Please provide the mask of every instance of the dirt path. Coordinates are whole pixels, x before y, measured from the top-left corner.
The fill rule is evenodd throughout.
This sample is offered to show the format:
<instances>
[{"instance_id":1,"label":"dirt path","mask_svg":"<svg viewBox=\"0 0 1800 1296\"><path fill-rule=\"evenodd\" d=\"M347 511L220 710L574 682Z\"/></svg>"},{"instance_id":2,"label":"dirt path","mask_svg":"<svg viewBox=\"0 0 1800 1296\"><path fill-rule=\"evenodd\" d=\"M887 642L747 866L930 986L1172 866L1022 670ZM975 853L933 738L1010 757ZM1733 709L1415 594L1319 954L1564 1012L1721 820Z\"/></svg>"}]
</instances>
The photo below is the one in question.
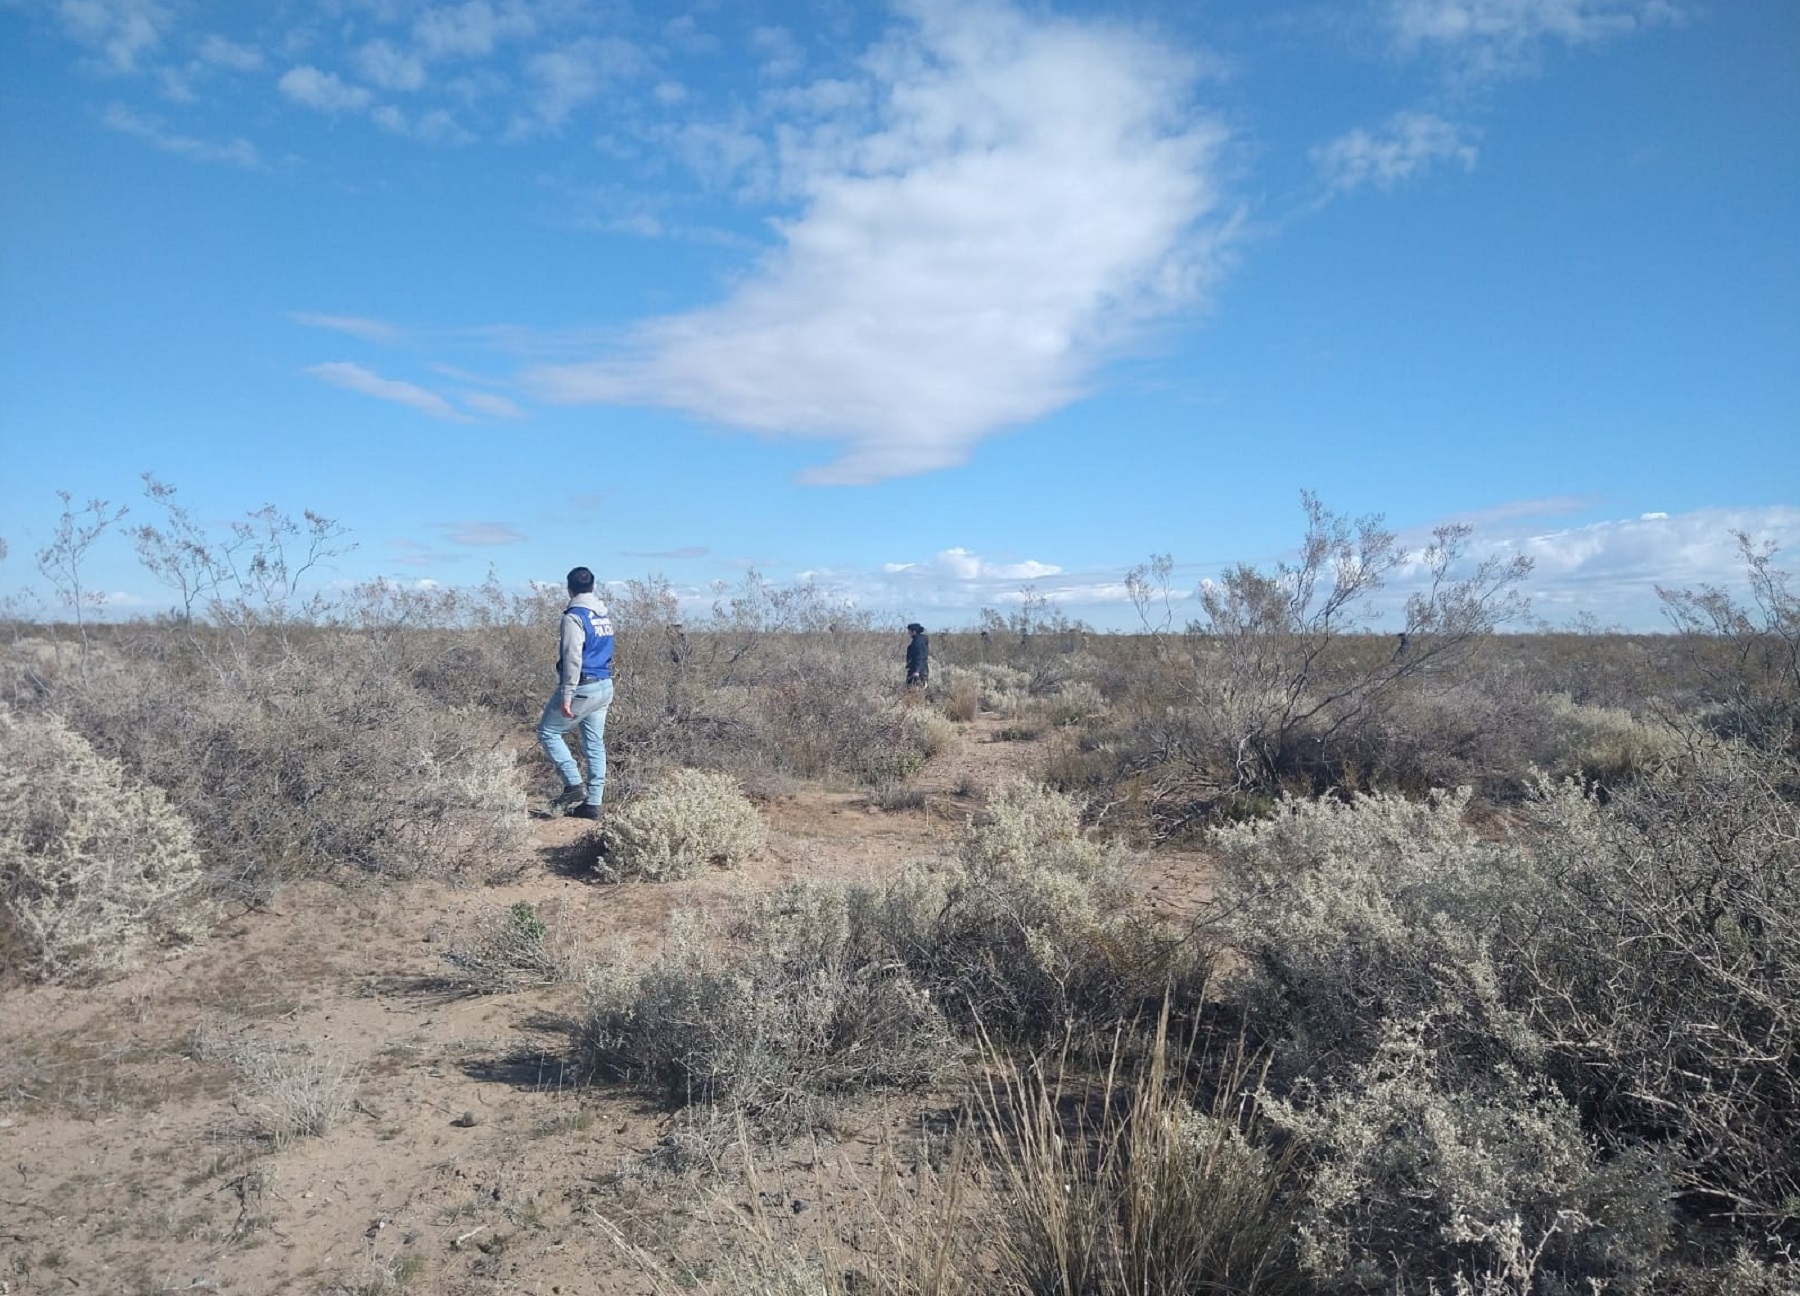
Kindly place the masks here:
<instances>
[{"instance_id":1,"label":"dirt path","mask_svg":"<svg viewBox=\"0 0 1800 1296\"><path fill-rule=\"evenodd\" d=\"M679 1139L682 1121L617 1091L575 1090L564 1072L565 1022L580 998L569 985L505 996L466 997L444 981L446 948L482 909L526 900L593 951L654 943L677 906L741 904L745 890L799 880L873 878L952 849L978 789L1040 760L1039 744L993 741L999 722L984 717L920 775L924 804L896 812L874 808L866 791L807 789L768 806L769 849L740 871L671 884L603 886L568 865L586 822L531 820L542 864L503 884L470 890L423 883L392 889L293 885L267 911L236 916L203 943L105 988L15 990L0 1001L0 1296L48 1292L435 1293L626 1293L650 1289L619 1257L596 1220L600 1209L650 1245L695 1209L691 1183L644 1172ZM870 1105L866 1136L850 1131L807 1171L813 1184L865 1174L905 1111ZM272 1144L257 1129L334 1091L348 1100L325 1135ZM260 1089L241 1064L258 1061L271 1080ZM1179 885L1147 878L1150 896Z\"/></svg>"}]
</instances>

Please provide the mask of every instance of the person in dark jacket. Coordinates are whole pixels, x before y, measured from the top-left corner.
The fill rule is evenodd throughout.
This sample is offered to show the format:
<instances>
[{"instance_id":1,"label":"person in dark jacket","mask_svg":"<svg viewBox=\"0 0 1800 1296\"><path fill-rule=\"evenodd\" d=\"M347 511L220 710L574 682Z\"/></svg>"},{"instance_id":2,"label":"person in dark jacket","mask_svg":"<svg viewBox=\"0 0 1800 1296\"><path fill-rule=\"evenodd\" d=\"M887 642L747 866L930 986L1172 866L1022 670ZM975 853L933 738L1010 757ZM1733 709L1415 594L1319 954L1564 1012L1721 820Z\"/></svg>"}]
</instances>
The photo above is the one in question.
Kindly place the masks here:
<instances>
[{"instance_id":1,"label":"person in dark jacket","mask_svg":"<svg viewBox=\"0 0 1800 1296\"><path fill-rule=\"evenodd\" d=\"M922 625L915 622L906 627L910 635L906 656L906 684L908 688L922 688L927 685L929 674L929 640Z\"/></svg>"}]
</instances>

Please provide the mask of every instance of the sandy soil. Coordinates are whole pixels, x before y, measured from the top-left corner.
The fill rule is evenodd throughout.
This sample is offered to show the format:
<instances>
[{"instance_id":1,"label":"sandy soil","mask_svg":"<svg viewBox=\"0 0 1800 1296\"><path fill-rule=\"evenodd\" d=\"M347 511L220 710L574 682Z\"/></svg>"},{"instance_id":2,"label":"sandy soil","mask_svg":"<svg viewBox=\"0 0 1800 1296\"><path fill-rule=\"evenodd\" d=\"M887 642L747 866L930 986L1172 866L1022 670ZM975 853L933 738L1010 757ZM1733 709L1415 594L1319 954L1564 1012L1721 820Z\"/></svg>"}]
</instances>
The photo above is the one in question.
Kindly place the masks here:
<instances>
[{"instance_id":1,"label":"sandy soil","mask_svg":"<svg viewBox=\"0 0 1800 1296\"><path fill-rule=\"evenodd\" d=\"M921 1167L935 1095L870 1103L847 1113L832 1137L805 1141L760 1166L756 1178L658 1171L681 1148L687 1115L662 1112L629 1092L573 1086L565 1072L566 1023L579 998L571 986L473 998L445 984L447 942L483 907L526 899L591 948L654 942L677 906L741 904L744 890L800 879L881 877L912 861L949 853L974 800L960 793L1037 764L1038 744L994 741L995 721L969 725L962 744L921 773L925 805L896 813L871 808L862 792L809 788L767 807L771 840L763 857L734 873L663 885L601 885L568 864L589 826L579 820L529 820L540 863L519 877L472 890L422 883L386 890L293 885L268 909L224 921L207 941L104 988L13 990L0 999L0 1296L28 1293L634 1293L652 1286L612 1240L616 1233L666 1259L680 1238L764 1213L800 1230L859 1209L877 1218L893 1209L885 1195L929 1192ZM349 1086L354 1103L326 1134L275 1144L258 1132L276 1100L260 1095L238 1060L261 1056L294 1087L310 1073ZM1145 894L1169 915L1191 913L1206 866L1197 856L1164 854L1145 862Z\"/></svg>"}]
</instances>

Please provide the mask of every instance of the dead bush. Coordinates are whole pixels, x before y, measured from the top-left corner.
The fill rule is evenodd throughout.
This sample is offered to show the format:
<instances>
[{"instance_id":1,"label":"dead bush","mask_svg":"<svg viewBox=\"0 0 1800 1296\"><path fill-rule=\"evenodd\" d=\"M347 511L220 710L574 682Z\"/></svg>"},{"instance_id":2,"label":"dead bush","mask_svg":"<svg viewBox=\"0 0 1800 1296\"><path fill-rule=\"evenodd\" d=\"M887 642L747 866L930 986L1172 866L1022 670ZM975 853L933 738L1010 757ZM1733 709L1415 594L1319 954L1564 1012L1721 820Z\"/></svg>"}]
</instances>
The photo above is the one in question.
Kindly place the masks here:
<instances>
[{"instance_id":1,"label":"dead bush","mask_svg":"<svg viewBox=\"0 0 1800 1296\"><path fill-rule=\"evenodd\" d=\"M678 770L610 816L604 832L607 850L599 866L613 878L664 881L690 877L712 864L734 865L761 852L767 833L760 813L743 795L734 779L727 775L686 769Z\"/></svg>"},{"instance_id":2,"label":"dead bush","mask_svg":"<svg viewBox=\"0 0 1800 1296\"><path fill-rule=\"evenodd\" d=\"M725 927L684 915L648 964L615 963L592 970L576 1043L577 1063L588 1074L643 1085L674 1103L719 1103L745 1111L767 1130L789 1131L825 1122L843 1095L871 1089L915 1087L932 1081L954 1057L943 1016L906 969L854 939L849 899L843 889L798 886L751 904L743 917Z\"/></svg>"},{"instance_id":3,"label":"dead bush","mask_svg":"<svg viewBox=\"0 0 1800 1296\"><path fill-rule=\"evenodd\" d=\"M238 1098L238 1106L252 1118L257 1133L279 1147L300 1138L323 1136L335 1127L349 1109L354 1097L354 1080L348 1063L340 1055L316 1053L306 1046L286 1047L269 1040L245 1039L234 1048L230 1059L244 1077L245 1085Z\"/></svg>"},{"instance_id":4,"label":"dead bush","mask_svg":"<svg viewBox=\"0 0 1800 1296\"><path fill-rule=\"evenodd\" d=\"M55 716L24 717L0 710L0 974L13 969L40 980L116 975L129 968L146 949L164 941L193 938L209 919L212 907L200 892L205 873L189 826L159 789L139 783Z\"/></svg>"},{"instance_id":5,"label":"dead bush","mask_svg":"<svg viewBox=\"0 0 1800 1296\"><path fill-rule=\"evenodd\" d=\"M577 953L557 913L542 914L528 902L521 900L509 906L484 905L454 941L444 957L455 970L452 978L464 991L474 994L500 994L577 979Z\"/></svg>"}]
</instances>

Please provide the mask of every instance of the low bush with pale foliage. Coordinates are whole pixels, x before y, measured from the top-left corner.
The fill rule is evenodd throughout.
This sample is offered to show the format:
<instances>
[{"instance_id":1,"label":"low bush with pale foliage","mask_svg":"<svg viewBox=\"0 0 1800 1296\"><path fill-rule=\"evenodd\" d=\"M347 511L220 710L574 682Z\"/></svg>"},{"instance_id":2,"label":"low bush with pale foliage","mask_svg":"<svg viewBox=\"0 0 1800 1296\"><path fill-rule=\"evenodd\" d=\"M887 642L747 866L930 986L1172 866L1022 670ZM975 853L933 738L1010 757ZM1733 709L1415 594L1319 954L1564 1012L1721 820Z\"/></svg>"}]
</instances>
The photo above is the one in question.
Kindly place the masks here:
<instances>
[{"instance_id":1,"label":"low bush with pale foliage","mask_svg":"<svg viewBox=\"0 0 1800 1296\"><path fill-rule=\"evenodd\" d=\"M767 832L761 815L729 775L682 768L610 817L605 830L607 849L601 868L615 877L662 881L690 877L713 864L732 866L756 855L763 847Z\"/></svg>"},{"instance_id":2,"label":"low bush with pale foliage","mask_svg":"<svg viewBox=\"0 0 1800 1296\"><path fill-rule=\"evenodd\" d=\"M121 973L156 944L192 938L204 924L211 908L201 895L204 872L191 829L159 789L136 781L116 762L100 754L58 718L17 716L0 711L0 972L9 964L33 979L94 978Z\"/></svg>"}]
</instances>

